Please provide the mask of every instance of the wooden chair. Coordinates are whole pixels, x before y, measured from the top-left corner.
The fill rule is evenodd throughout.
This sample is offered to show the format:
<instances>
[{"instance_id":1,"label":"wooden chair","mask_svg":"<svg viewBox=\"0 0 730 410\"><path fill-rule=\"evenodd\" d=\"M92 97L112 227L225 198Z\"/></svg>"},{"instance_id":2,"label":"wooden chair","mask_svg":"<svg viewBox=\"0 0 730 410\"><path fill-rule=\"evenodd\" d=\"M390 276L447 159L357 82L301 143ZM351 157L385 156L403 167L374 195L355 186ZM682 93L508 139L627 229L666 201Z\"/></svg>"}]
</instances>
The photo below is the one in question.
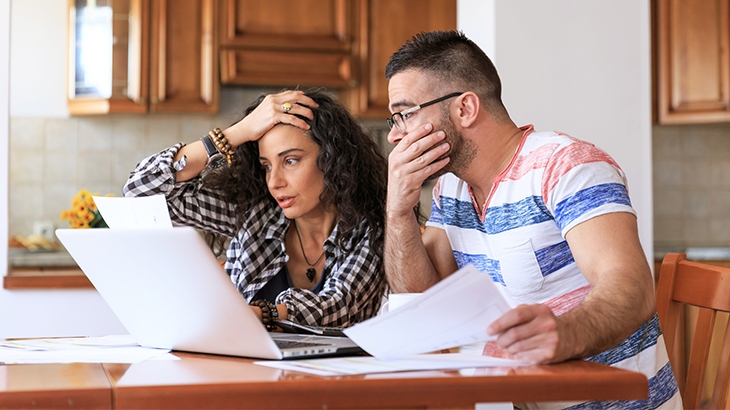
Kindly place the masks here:
<instances>
[{"instance_id":1,"label":"wooden chair","mask_svg":"<svg viewBox=\"0 0 730 410\"><path fill-rule=\"evenodd\" d=\"M672 367L678 376L678 382L685 409L698 409L701 405L703 387L716 316L718 312L730 312L730 269L686 260L686 254L670 253L664 257L661 267L657 289L657 309ZM730 383L730 326L728 326L721 340L722 344L709 409L727 409L728 391ZM681 317L686 305L698 307L697 321L686 368L686 378L681 379L685 365L682 350L676 348L678 330L682 323Z\"/></svg>"}]
</instances>

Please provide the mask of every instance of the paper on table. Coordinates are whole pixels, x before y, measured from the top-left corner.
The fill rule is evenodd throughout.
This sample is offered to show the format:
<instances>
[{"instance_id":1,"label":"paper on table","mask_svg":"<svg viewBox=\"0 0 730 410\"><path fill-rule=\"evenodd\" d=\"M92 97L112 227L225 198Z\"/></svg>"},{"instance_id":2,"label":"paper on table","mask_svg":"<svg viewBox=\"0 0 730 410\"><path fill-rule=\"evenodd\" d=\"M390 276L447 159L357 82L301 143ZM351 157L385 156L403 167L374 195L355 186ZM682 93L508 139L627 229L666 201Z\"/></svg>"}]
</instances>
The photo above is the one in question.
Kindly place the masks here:
<instances>
[{"instance_id":1,"label":"paper on table","mask_svg":"<svg viewBox=\"0 0 730 410\"><path fill-rule=\"evenodd\" d=\"M61 337L39 338L7 340L0 343L0 348L11 348L21 350L33 351L64 350L71 350L89 348L105 348L128 347L139 346L135 339L128 335L108 335L110 336L92 337Z\"/></svg>"},{"instance_id":2,"label":"paper on table","mask_svg":"<svg viewBox=\"0 0 730 410\"><path fill-rule=\"evenodd\" d=\"M416 355L398 359L381 360L373 357L351 357L288 361L259 361L254 364L286 370L291 370L323 376L367 374L419 370L443 370L488 367L503 367L524 366L530 363L507 359L483 356L475 356L456 353L452 354L432 354Z\"/></svg>"},{"instance_id":3,"label":"paper on table","mask_svg":"<svg viewBox=\"0 0 730 410\"><path fill-rule=\"evenodd\" d=\"M141 347L128 334L119 336L60 338L25 339L7 341L0 343L0 364L7 364L73 363L135 363L151 359L160 360L180 360L166 350Z\"/></svg>"},{"instance_id":4,"label":"paper on table","mask_svg":"<svg viewBox=\"0 0 730 410\"><path fill-rule=\"evenodd\" d=\"M390 359L431 352L493 339L487 335L486 330L489 325L508 311L511 307L494 284L488 274L479 272L473 265L467 265L399 308L357 324L344 330L345 334L368 353L380 359Z\"/></svg>"},{"instance_id":5,"label":"paper on table","mask_svg":"<svg viewBox=\"0 0 730 410\"><path fill-rule=\"evenodd\" d=\"M109 227L113 229L120 228L171 228L172 224L164 195L155 195L146 197L106 197L94 196L92 197L103 218Z\"/></svg>"}]
</instances>

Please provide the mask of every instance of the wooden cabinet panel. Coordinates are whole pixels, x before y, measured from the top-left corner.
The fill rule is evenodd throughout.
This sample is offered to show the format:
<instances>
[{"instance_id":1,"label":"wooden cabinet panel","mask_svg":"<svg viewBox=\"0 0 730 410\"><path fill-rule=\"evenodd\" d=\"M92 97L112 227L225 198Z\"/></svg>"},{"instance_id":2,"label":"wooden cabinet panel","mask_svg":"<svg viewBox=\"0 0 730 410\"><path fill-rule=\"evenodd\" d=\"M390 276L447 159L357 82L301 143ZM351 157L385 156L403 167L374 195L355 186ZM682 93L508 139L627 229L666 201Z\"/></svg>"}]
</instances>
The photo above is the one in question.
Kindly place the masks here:
<instances>
[{"instance_id":1,"label":"wooden cabinet panel","mask_svg":"<svg viewBox=\"0 0 730 410\"><path fill-rule=\"evenodd\" d=\"M216 37L214 31L217 12L215 0L153 0L151 18L150 112L182 112L215 113L218 109L218 97L217 56L215 52Z\"/></svg>"},{"instance_id":2,"label":"wooden cabinet panel","mask_svg":"<svg viewBox=\"0 0 730 410\"><path fill-rule=\"evenodd\" d=\"M148 79L147 66L149 33L148 26L149 17L148 2L144 0L115 0L112 7L111 0L100 0L92 9L85 0L69 0L69 90L68 107L71 115L100 114L109 112L132 113L143 113L147 111ZM100 56L111 54L111 61L104 61ZM98 39L109 36L108 41L98 41Z\"/></svg>"},{"instance_id":3,"label":"wooden cabinet panel","mask_svg":"<svg viewBox=\"0 0 730 410\"><path fill-rule=\"evenodd\" d=\"M221 81L225 84L298 86L322 86L338 88L341 99L355 115L364 118L384 118L389 115L388 104L387 81L384 76L384 67L391 55L407 40L421 31L456 29L456 0L313 0L287 1L223 0L220 16L220 37Z\"/></svg>"},{"instance_id":4,"label":"wooden cabinet panel","mask_svg":"<svg viewBox=\"0 0 730 410\"><path fill-rule=\"evenodd\" d=\"M246 84L277 85L293 87L304 86L345 87L349 85L352 77L351 62L351 56L337 53L313 52L282 52L259 50L231 49L221 51L221 81L225 84Z\"/></svg>"},{"instance_id":5,"label":"wooden cabinet panel","mask_svg":"<svg viewBox=\"0 0 730 410\"><path fill-rule=\"evenodd\" d=\"M353 36L352 32L353 6L356 2L345 0L303 0L291 1L273 0L264 2L255 0L224 0L220 15L220 38L221 82L225 84L245 84L295 86L320 86L343 87L350 85L353 75L351 68Z\"/></svg>"},{"instance_id":6,"label":"wooden cabinet panel","mask_svg":"<svg viewBox=\"0 0 730 410\"><path fill-rule=\"evenodd\" d=\"M692 123L730 121L730 57L728 48L730 44L729 5L730 0L657 0L655 7L657 91L656 106L658 121L665 124L676 123Z\"/></svg>"},{"instance_id":7,"label":"wooden cabinet panel","mask_svg":"<svg viewBox=\"0 0 730 410\"><path fill-rule=\"evenodd\" d=\"M456 0L401 0L397 1L381 0L362 0L360 4L358 24L360 41L358 45L357 58L359 65L360 82L357 86L347 92L347 99L352 112L364 118L384 118L389 116L387 83L384 72L386 64L391 56L404 42L420 32L424 31L456 29Z\"/></svg>"},{"instance_id":8,"label":"wooden cabinet panel","mask_svg":"<svg viewBox=\"0 0 730 410\"><path fill-rule=\"evenodd\" d=\"M11 267L9 274L3 277L3 288L8 289L56 288L92 288L94 287L79 267Z\"/></svg>"},{"instance_id":9,"label":"wooden cabinet panel","mask_svg":"<svg viewBox=\"0 0 730 410\"><path fill-rule=\"evenodd\" d=\"M98 0L91 7L86 0L69 0L70 28L69 112L73 115L120 113L175 112L215 113L218 109L218 96L219 88L216 26L218 0L113 0ZM76 20L88 18L82 8L104 10L84 26ZM110 47L108 67L101 56L106 55L106 47ZM98 87L92 81L99 78L103 79ZM94 36L108 37L97 42ZM88 67L81 66L86 61L92 61ZM100 44L102 49L94 50L93 46Z\"/></svg>"},{"instance_id":10,"label":"wooden cabinet panel","mask_svg":"<svg viewBox=\"0 0 730 410\"><path fill-rule=\"evenodd\" d=\"M277 0L262 1L258 0L224 0L221 16L221 36L220 43L222 47L236 47L266 49L311 50L349 52L352 40L351 27L351 0L299 0L295 1Z\"/></svg>"}]
</instances>

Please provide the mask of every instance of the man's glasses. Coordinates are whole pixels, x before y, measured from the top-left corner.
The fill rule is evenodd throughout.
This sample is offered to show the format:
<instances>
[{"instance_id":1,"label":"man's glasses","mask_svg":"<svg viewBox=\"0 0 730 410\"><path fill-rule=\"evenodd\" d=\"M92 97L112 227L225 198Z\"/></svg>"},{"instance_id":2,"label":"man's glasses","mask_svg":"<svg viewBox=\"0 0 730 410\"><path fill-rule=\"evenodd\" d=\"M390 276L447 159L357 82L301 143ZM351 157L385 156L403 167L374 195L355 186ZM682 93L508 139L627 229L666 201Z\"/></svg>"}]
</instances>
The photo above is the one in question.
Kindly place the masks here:
<instances>
[{"instance_id":1,"label":"man's glasses","mask_svg":"<svg viewBox=\"0 0 730 410\"><path fill-rule=\"evenodd\" d=\"M456 97L464 93L462 92L455 92L450 94L449 94L421 104L393 114L391 118L387 118L386 121L390 129L391 129L395 126L400 132L405 133L406 131L406 119L410 118L413 113L420 109L428 106L445 100L451 98Z\"/></svg>"}]
</instances>

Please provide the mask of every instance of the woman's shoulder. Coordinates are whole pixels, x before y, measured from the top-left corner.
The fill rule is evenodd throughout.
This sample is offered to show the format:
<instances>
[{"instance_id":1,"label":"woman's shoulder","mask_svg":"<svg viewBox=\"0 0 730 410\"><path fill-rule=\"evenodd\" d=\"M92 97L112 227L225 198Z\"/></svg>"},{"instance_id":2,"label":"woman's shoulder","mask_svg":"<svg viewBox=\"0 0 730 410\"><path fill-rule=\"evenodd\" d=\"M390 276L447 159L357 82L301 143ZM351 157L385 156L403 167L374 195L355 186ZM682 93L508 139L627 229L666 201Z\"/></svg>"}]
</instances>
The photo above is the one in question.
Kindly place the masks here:
<instances>
[{"instance_id":1,"label":"woman's shoulder","mask_svg":"<svg viewBox=\"0 0 730 410\"><path fill-rule=\"evenodd\" d=\"M352 250L369 246L373 234L372 229L363 217L353 229L344 244L346 248ZM329 238L329 240L333 243L335 247L339 247L340 240L338 240L339 234L342 229L343 222L341 220L335 227Z\"/></svg>"},{"instance_id":2,"label":"woman's shoulder","mask_svg":"<svg viewBox=\"0 0 730 410\"><path fill-rule=\"evenodd\" d=\"M277 206L268 201L262 201L251 206L247 212L243 215L242 227L252 235L261 236L271 236L278 237L282 230L285 232L288 226L288 222L282 210Z\"/></svg>"}]
</instances>

